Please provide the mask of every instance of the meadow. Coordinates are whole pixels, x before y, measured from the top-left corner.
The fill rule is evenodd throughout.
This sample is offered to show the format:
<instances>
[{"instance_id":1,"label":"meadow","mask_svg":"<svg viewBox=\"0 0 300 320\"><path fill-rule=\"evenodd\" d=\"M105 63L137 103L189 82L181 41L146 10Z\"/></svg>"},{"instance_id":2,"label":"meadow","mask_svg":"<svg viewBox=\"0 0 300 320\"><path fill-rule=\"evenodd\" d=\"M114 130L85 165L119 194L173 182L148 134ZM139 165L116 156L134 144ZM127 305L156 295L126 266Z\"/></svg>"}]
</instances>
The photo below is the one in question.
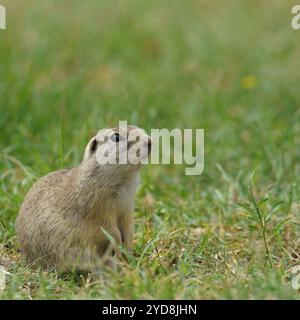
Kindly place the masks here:
<instances>
[{"instance_id":1,"label":"meadow","mask_svg":"<svg viewBox=\"0 0 300 320\"><path fill-rule=\"evenodd\" d=\"M0 299L299 299L299 292L291 287L291 268L300 264L300 90L300 32L291 28L291 8L294 2L289 0L247 1L240 0L210 1L206 0L166 1L153 0L101 1L6 0L1 2L7 9L7 30L0 30L0 254L9 273L5 289L0 291ZM14 223L24 196L36 179L52 171L77 165L81 160L86 143L99 128L116 126L119 120L125 120L149 131L153 128L203 128L205 132L205 169L201 176L185 176L185 165L149 165L144 168L135 211L136 220L134 250L119 272L111 272L103 281L93 282L88 279L79 280L73 274L62 277L55 272L48 273L31 269L22 263L15 235Z\"/></svg>"}]
</instances>

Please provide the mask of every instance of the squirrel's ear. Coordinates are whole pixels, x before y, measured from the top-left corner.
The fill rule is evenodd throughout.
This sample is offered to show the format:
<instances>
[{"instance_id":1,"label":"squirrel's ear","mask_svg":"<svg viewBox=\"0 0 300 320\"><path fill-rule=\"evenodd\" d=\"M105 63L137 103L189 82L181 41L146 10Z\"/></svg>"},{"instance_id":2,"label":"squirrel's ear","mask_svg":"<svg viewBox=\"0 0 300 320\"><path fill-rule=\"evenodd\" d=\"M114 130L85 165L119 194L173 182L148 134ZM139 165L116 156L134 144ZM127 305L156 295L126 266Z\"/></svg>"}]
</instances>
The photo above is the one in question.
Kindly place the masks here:
<instances>
[{"instance_id":1,"label":"squirrel's ear","mask_svg":"<svg viewBox=\"0 0 300 320\"><path fill-rule=\"evenodd\" d=\"M96 138L92 140L90 144L90 150L93 154L96 150L97 148L97 142Z\"/></svg>"}]
</instances>

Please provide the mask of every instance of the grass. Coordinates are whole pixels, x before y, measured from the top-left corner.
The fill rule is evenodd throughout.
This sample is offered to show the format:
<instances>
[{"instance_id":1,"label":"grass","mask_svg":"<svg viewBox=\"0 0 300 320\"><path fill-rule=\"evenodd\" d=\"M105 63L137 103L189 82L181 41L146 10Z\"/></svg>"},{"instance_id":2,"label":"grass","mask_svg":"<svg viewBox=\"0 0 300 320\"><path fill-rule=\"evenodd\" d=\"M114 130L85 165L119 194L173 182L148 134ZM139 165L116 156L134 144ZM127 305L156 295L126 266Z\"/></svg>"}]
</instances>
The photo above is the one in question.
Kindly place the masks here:
<instances>
[{"instance_id":1,"label":"grass","mask_svg":"<svg viewBox=\"0 0 300 320\"><path fill-rule=\"evenodd\" d=\"M300 151L299 32L290 27L292 1L171 1L78 1L29 0L25 1L2 1L7 10L7 31L0 30L0 158L0 254L10 261L6 289L0 292L1 299L138 299L142 298L187 299L299 299L299 293L291 287L290 268L300 264ZM205 128L205 168L202 176L184 176L184 166L152 165L145 168L136 204L136 226L134 252L120 272L112 274L98 284L87 280L81 285L72 275L60 277L55 273L33 271L21 263L15 236L14 222L24 195L37 178L58 169L77 165L81 159L85 144L98 128L114 126L122 119L149 130L153 128Z\"/></svg>"}]
</instances>

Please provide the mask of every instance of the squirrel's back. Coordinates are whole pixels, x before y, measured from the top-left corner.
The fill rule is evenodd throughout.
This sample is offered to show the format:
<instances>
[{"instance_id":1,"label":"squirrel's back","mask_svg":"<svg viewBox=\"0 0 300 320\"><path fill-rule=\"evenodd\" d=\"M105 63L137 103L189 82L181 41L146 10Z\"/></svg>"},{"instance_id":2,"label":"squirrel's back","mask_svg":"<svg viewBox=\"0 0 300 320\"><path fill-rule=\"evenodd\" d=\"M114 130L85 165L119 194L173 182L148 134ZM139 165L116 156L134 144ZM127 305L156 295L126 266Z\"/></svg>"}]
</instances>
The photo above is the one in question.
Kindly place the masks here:
<instances>
[{"instance_id":1,"label":"squirrel's back","mask_svg":"<svg viewBox=\"0 0 300 320\"><path fill-rule=\"evenodd\" d=\"M16 222L16 231L18 240L21 246L21 253L26 259L27 263L31 263L43 256L48 254L50 247L58 245L63 236L63 231L66 226L63 216L67 209L70 199L68 191L74 188L76 167L75 169L65 169L53 172L47 175L42 177L36 181L26 195L19 212ZM51 239L56 239L56 243L52 243ZM55 259L54 255L50 260ZM49 260L49 255L47 259Z\"/></svg>"}]
</instances>

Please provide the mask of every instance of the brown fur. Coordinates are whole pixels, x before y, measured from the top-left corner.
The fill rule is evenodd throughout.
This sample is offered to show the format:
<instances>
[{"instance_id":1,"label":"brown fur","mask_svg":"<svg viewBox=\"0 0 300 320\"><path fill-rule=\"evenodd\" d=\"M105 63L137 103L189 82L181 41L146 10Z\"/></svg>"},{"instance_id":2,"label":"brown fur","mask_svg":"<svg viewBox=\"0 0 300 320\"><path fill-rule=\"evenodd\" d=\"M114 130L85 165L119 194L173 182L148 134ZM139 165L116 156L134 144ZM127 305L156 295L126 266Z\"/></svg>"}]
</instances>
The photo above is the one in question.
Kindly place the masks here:
<instances>
[{"instance_id":1,"label":"brown fur","mask_svg":"<svg viewBox=\"0 0 300 320\"><path fill-rule=\"evenodd\" d=\"M76 168L62 170L51 173L39 179L28 192L21 207L16 224L17 237L19 241L22 255L27 263L40 265L45 268L56 267L61 270L78 269L92 271L102 266L106 254L110 253L111 245L106 235L102 231L101 227L114 238L118 244L122 244L128 248L132 247L133 233L133 214L135 193L138 183L138 176L141 165L119 164L113 164L99 165L95 156L91 151L91 144L96 136L87 145L83 162ZM140 129L136 129L143 133L144 144L150 138ZM109 130L116 131L116 129L105 129L98 132L100 134Z\"/></svg>"}]
</instances>

